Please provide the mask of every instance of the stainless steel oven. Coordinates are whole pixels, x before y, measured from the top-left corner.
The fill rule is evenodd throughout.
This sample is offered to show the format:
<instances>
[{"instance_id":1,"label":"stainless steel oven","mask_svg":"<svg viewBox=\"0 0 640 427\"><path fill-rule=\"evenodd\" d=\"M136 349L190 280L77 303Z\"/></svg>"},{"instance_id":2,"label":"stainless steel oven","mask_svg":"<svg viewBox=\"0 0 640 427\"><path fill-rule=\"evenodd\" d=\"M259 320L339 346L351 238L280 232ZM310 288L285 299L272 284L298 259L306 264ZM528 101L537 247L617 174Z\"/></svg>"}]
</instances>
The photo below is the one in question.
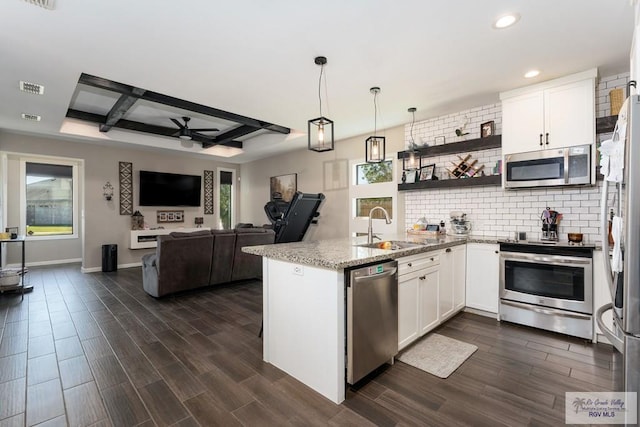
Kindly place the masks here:
<instances>
[{"instance_id":1,"label":"stainless steel oven","mask_svg":"<svg viewBox=\"0 0 640 427\"><path fill-rule=\"evenodd\" d=\"M500 319L589 339L593 339L593 286L592 257L593 247L583 246L572 246L560 243L555 244L524 242L502 242L500 246Z\"/></svg>"}]
</instances>

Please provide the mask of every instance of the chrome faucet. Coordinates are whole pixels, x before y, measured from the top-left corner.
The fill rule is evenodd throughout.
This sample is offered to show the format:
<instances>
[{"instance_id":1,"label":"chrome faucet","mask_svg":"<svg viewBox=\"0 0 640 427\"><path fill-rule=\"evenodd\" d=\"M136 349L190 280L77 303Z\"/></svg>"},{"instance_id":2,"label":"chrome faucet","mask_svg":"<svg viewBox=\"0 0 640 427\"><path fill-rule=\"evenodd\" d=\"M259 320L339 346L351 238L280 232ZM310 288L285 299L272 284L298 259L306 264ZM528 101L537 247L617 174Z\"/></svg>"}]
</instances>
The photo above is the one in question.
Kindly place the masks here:
<instances>
[{"instance_id":1,"label":"chrome faucet","mask_svg":"<svg viewBox=\"0 0 640 427\"><path fill-rule=\"evenodd\" d=\"M380 206L376 206L370 210L369 216L368 229L368 235L367 233L368 238L367 243L372 245L373 241L373 237L374 237L372 225L372 216L373 212L377 210L381 210L384 213L385 217L386 224L390 224L391 220L388 213L384 208Z\"/></svg>"}]
</instances>

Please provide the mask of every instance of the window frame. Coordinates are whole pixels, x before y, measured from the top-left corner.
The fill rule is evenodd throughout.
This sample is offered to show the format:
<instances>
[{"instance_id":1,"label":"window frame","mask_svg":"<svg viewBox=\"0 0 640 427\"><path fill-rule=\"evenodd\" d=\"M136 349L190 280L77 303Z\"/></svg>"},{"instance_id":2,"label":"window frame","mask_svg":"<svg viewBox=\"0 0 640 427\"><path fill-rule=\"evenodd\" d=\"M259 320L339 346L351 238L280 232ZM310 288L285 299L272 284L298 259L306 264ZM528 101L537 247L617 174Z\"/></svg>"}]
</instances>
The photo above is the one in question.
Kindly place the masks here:
<instances>
[{"instance_id":1,"label":"window frame","mask_svg":"<svg viewBox=\"0 0 640 427\"><path fill-rule=\"evenodd\" d=\"M19 161L20 169L20 207L19 234L24 235L26 239L35 241L38 240L62 240L75 239L79 238L79 218L80 214L79 209L79 171L80 161L65 158L45 157L20 157ZM47 236L28 235L26 231L27 226L26 221L27 198L26 193L26 163L37 163L59 165L72 167L72 212L73 217L72 222L73 234L46 235Z\"/></svg>"},{"instance_id":2,"label":"window frame","mask_svg":"<svg viewBox=\"0 0 640 427\"><path fill-rule=\"evenodd\" d=\"M233 229L237 223L236 218L236 201L237 187L236 183L237 173L236 169L221 167L216 167L216 176L214 180L215 208L215 213L218 219L217 226L222 225L222 220L220 216L221 211L220 206L220 172L230 172L232 175L231 180L232 184L230 204L231 211L230 220L231 218L230 229Z\"/></svg>"},{"instance_id":3,"label":"window frame","mask_svg":"<svg viewBox=\"0 0 640 427\"><path fill-rule=\"evenodd\" d=\"M392 171L392 180L384 183L364 184L357 184L357 166L367 163L364 158L350 160L349 175L349 235L354 236L361 234L366 234L368 229L368 216L364 217L355 216L357 204L356 199L369 198L377 198L392 197L392 212L391 224L387 224L383 221L376 221L374 227L374 233L378 234L393 235L397 234L399 225L398 208L397 173L398 163L395 157L395 153L387 153L385 161L391 161Z\"/></svg>"}]
</instances>

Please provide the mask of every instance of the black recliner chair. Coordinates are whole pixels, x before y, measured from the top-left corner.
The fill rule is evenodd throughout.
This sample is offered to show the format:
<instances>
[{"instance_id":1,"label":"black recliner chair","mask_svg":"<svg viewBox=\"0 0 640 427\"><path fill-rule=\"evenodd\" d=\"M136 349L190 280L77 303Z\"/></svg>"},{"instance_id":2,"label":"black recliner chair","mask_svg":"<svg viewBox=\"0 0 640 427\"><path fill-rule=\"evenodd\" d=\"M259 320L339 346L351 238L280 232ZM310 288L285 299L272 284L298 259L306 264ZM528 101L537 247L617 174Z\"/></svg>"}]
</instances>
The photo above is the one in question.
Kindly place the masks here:
<instances>
[{"instance_id":1,"label":"black recliner chair","mask_svg":"<svg viewBox=\"0 0 640 427\"><path fill-rule=\"evenodd\" d=\"M308 193L296 192L289 203L285 202L278 194L274 194L274 200L267 202L264 208L266 214L272 224L272 227L276 234L275 243L282 243L302 241L306 232L311 223L316 224L319 214L318 210L325 197L323 193Z\"/></svg>"}]
</instances>

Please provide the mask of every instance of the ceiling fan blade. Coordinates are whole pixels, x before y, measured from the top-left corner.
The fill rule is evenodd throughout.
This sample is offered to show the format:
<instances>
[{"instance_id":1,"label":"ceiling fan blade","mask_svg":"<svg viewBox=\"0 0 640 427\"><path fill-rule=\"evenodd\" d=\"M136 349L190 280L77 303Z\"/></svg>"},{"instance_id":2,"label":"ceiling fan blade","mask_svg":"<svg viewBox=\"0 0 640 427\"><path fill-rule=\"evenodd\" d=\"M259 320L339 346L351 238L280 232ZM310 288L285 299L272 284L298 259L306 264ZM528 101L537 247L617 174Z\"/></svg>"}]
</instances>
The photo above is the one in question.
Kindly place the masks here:
<instances>
[{"instance_id":1,"label":"ceiling fan blade","mask_svg":"<svg viewBox=\"0 0 640 427\"><path fill-rule=\"evenodd\" d=\"M170 120L174 123L181 129L183 129L185 126L177 120L173 118L170 118Z\"/></svg>"},{"instance_id":2,"label":"ceiling fan blade","mask_svg":"<svg viewBox=\"0 0 640 427\"><path fill-rule=\"evenodd\" d=\"M190 128L190 130L198 132L202 132L211 131L209 132L219 131L219 129L215 128L198 128L196 129Z\"/></svg>"}]
</instances>

